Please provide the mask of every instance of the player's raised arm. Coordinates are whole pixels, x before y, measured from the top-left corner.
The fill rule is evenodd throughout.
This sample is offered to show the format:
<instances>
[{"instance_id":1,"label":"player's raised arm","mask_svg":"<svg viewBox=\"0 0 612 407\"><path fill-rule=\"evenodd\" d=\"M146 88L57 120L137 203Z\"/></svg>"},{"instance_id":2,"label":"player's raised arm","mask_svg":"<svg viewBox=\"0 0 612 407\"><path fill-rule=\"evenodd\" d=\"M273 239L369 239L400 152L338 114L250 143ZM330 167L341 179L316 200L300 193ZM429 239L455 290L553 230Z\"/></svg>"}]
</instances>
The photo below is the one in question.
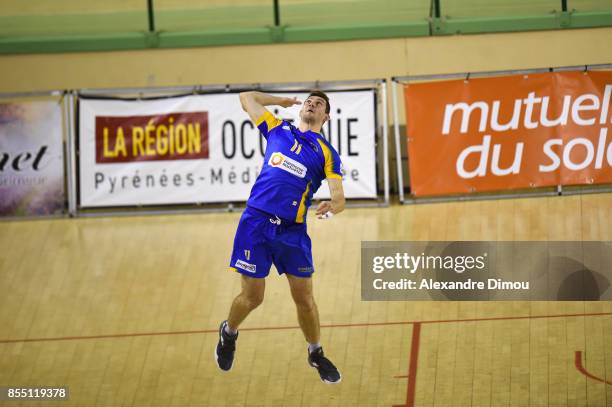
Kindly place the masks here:
<instances>
[{"instance_id":1,"label":"player's raised arm","mask_svg":"<svg viewBox=\"0 0 612 407\"><path fill-rule=\"evenodd\" d=\"M327 178L328 185L330 190L331 201L324 201L319 204L316 211L316 215L320 217L325 215L328 211L335 215L343 211L345 207L345 199L342 182L342 179L331 178Z\"/></svg>"},{"instance_id":2,"label":"player's raised arm","mask_svg":"<svg viewBox=\"0 0 612 407\"><path fill-rule=\"evenodd\" d=\"M297 98L279 97L256 91L249 91L247 92L243 92L239 94L241 103L243 109L249 116L254 123L266 112L265 106L275 105L283 107L288 107L302 103Z\"/></svg>"}]
</instances>

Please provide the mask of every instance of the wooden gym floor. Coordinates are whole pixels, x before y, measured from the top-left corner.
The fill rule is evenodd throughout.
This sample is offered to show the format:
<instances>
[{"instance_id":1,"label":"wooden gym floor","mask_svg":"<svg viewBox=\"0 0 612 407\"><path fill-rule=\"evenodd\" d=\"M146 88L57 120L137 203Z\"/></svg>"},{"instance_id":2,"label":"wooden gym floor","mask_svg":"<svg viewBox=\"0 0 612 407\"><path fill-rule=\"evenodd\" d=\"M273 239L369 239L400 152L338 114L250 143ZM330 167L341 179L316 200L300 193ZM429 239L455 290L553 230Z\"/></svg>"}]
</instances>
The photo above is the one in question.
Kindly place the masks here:
<instances>
[{"instance_id":1,"label":"wooden gym floor","mask_svg":"<svg viewBox=\"0 0 612 407\"><path fill-rule=\"evenodd\" d=\"M0 385L69 385L71 400L60 402L0 402L7 406L411 406L612 406L612 302L362 302L360 298L360 241L373 240L612 240L612 193L578 196L453 203L350 210L330 220L320 221L310 214L309 226L316 264L315 293L321 315L323 348L344 374L342 384L332 386L321 383L315 370L306 364L306 346L297 322L286 279L270 272L264 304L248 318L241 330L234 369L228 373L219 372L213 359L218 323L225 318L231 302L239 290L239 277L226 269L239 213L17 221L0 222Z\"/></svg>"}]
</instances>

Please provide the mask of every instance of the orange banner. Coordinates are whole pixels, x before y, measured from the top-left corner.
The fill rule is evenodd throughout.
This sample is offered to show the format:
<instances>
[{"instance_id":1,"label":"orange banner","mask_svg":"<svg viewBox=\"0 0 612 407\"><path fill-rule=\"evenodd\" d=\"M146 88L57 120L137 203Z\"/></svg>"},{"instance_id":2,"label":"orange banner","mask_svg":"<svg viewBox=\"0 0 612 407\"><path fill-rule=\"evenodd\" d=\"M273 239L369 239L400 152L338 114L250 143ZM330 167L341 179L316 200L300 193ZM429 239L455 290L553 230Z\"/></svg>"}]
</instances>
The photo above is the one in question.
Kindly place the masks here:
<instances>
[{"instance_id":1,"label":"orange banner","mask_svg":"<svg viewBox=\"0 0 612 407\"><path fill-rule=\"evenodd\" d=\"M411 191L416 196L453 194L541 187L545 186L612 183L612 136L611 121L612 71L550 73L421 83L405 85L405 98Z\"/></svg>"}]
</instances>

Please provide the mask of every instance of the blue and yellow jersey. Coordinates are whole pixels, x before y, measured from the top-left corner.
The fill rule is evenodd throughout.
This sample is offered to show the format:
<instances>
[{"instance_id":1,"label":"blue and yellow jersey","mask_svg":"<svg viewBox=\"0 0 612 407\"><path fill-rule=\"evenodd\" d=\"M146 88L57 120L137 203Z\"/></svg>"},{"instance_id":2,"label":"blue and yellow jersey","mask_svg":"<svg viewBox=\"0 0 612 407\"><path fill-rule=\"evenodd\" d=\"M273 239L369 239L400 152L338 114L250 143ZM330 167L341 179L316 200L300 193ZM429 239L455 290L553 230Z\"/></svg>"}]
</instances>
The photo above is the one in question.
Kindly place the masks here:
<instances>
[{"instance_id":1,"label":"blue and yellow jersey","mask_svg":"<svg viewBox=\"0 0 612 407\"><path fill-rule=\"evenodd\" d=\"M311 204L312 196L318 189L325 178L342 179L340 156L321 134L311 131L302 132L297 128L286 121L281 121L267 111L255 122L258 128L267 141L263 167L252 189L247 205L277 216L282 219L299 223L305 222L307 210Z\"/></svg>"}]
</instances>

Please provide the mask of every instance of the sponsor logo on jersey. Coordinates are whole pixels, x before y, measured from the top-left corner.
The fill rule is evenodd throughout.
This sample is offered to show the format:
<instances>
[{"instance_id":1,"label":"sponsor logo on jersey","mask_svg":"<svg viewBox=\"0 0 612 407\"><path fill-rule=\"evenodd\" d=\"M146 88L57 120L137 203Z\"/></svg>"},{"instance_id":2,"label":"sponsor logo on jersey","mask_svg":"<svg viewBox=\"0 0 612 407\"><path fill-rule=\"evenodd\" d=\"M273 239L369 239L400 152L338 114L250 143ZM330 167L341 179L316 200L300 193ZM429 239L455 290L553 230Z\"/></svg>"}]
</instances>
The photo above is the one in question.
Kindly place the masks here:
<instances>
[{"instance_id":1,"label":"sponsor logo on jersey","mask_svg":"<svg viewBox=\"0 0 612 407\"><path fill-rule=\"evenodd\" d=\"M274 152L271 156L268 162L270 166L278 168L288 172L300 178L304 178L308 169L302 164L290 158L279 152Z\"/></svg>"},{"instance_id":2,"label":"sponsor logo on jersey","mask_svg":"<svg viewBox=\"0 0 612 407\"><path fill-rule=\"evenodd\" d=\"M241 260L237 260L235 264L235 268L236 267L251 273L256 273L256 265L245 262Z\"/></svg>"}]
</instances>

